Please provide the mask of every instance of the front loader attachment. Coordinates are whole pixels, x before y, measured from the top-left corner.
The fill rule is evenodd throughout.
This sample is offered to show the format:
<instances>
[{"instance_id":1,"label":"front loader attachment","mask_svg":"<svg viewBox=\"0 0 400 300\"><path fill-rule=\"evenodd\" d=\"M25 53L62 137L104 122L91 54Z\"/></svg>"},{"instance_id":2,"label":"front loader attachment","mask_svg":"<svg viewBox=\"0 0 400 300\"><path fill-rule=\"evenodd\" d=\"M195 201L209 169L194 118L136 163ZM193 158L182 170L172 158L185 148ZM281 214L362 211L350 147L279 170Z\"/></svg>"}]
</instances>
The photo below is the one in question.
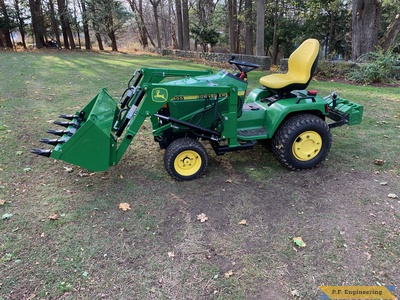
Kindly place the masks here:
<instances>
[{"instance_id":1,"label":"front loader attachment","mask_svg":"<svg viewBox=\"0 0 400 300\"><path fill-rule=\"evenodd\" d=\"M82 111L76 113L76 115L60 115L60 117L68 120L67 122L55 121L54 123L66 128L63 130L50 130L47 132L58 136L58 139L42 139L41 142L56 146L53 150L32 149L32 152L41 155L64 161L85 168L90 171L106 171L116 154L116 144L115 139L112 133L112 127L118 115L119 110L116 102L108 94L104 88Z\"/></svg>"}]
</instances>

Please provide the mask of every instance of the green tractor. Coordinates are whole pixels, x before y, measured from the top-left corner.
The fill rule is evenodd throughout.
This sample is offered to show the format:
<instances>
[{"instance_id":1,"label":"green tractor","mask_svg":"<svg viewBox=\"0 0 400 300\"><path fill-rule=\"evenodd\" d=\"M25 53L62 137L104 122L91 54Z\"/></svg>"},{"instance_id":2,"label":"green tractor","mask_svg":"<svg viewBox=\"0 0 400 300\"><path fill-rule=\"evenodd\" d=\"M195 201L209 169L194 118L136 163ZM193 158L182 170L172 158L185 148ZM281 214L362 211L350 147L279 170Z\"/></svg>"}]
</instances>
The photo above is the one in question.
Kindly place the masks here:
<instances>
[{"instance_id":1,"label":"green tractor","mask_svg":"<svg viewBox=\"0 0 400 300\"><path fill-rule=\"evenodd\" d=\"M343 125L355 125L361 122L364 107L339 97L335 92L326 97L319 96L316 91L306 90L317 65L319 49L319 42L314 39L307 39L291 55L288 62L288 72L284 74L274 74L265 76L260 79L261 87L253 90L246 95L247 85L247 73L259 66L251 63L237 61L234 57L229 61L239 71L232 73L222 70L216 73L209 71L194 71L154 68L145 68L135 71L119 102L115 101L104 89L82 110L73 115L60 115L68 121L55 121L55 124L65 127L65 130L49 130L48 132L59 137L55 139L42 139L41 142L56 146L53 150L32 149L33 153L49 157L83 167L91 171L104 171L118 163L147 118L151 120L154 139L165 152L164 157L165 168L170 175L177 180L190 180L199 177L207 167L208 159L207 153L201 141L209 141L216 154L221 155L227 152L243 150L252 148L258 140L271 140L272 150L278 161L287 168L292 170L309 169L318 165L326 158L331 146L331 128Z\"/></svg>"}]
</instances>

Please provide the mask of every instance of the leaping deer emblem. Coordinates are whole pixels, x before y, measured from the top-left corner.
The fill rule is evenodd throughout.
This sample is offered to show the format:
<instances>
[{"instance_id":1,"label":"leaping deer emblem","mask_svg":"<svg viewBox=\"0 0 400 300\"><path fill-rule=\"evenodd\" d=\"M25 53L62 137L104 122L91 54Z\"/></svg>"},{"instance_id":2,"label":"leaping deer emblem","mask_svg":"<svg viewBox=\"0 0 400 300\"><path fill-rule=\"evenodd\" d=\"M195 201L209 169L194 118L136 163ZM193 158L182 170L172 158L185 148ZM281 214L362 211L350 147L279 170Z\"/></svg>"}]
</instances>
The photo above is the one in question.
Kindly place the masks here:
<instances>
[{"instance_id":1,"label":"leaping deer emblem","mask_svg":"<svg viewBox=\"0 0 400 300\"><path fill-rule=\"evenodd\" d=\"M162 88L157 88L152 91L152 95L153 101L158 102L166 102L168 99L168 91L166 89Z\"/></svg>"}]
</instances>

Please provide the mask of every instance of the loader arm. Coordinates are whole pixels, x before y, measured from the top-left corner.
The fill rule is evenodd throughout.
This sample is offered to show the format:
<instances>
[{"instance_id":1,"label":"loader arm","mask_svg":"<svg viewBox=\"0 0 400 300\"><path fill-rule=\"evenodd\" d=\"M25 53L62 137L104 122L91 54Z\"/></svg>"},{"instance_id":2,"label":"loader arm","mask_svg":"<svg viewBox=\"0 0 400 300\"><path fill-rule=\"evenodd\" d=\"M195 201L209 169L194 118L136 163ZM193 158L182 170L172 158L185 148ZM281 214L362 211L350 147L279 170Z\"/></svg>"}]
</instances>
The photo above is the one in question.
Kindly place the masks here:
<instances>
[{"instance_id":1,"label":"loader arm","mask_svg":"<svg viewBox=\"0 0 400 300\"><path fill-rule=\"evenodd\" d=\"M202 134L205 139L217 140L221 138L228 139L231 146L239 145L236 138L237 122L237 89L232 86L219 86L209 87L208 93L214 95L228 95L224 97L217 97L218 101L228 101L228 110L222 113L224 121L224 129L222 132L210 130L210 128L204 128L193 124L187 121L194 115L200 111L200 109L191 112L191 113L177 119L170 117L165 117L156 113L163 107L168 104L172 106L176 98L204 93L204 87L198 86L183 86L171 85L167 83L147 83L142 86L144 93L143 98L138 105L132 117L127 124L124 136L118 145L116 152L115 160L110 162L110 165L114 165L119 162L137 133L140 129L144 121L148 117L159 118L163 118L169 123L152 130L155 136L161 132L169 128L175 124L197 130Z\"/></svg>"}]
</instances>

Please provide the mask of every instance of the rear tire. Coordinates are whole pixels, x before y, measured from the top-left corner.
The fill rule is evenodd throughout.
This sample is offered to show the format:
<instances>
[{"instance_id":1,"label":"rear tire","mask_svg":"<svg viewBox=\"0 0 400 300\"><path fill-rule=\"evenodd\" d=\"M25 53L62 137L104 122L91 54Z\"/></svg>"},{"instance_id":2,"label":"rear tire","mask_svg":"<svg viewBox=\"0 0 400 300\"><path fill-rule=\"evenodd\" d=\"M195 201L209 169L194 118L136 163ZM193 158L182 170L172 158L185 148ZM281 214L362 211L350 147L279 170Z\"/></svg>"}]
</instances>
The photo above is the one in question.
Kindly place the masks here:
<instances>
[{"instance_id":1,"label":"rear tire","mask_svg":"<svg viewBox=\"0 0 400 300\"><path fill-rule=\"evenodd\" d=\"M173 141L166 149L164 157L164 164L166 169L170 176L179 181L188 181L197 178L202 175L206 168L208 163L208 158L207 153L203 145L198 141L192 138L180 138Z\"/></svg>"},{"instance_id":2,"label":"rear tire","mask_svg":"<svg viewBox=\"0 0 400 300\"><path fill-rule=\"evenodd\" d=\"M275 134L272 140L272 150L276 158L282 165L291 170L310 169L315 167L325 160L330 150L332 139L329 127L322 119L317 116L310 114L298 114L286 120L281 126Z\"/></svg>"}]
</instances>

